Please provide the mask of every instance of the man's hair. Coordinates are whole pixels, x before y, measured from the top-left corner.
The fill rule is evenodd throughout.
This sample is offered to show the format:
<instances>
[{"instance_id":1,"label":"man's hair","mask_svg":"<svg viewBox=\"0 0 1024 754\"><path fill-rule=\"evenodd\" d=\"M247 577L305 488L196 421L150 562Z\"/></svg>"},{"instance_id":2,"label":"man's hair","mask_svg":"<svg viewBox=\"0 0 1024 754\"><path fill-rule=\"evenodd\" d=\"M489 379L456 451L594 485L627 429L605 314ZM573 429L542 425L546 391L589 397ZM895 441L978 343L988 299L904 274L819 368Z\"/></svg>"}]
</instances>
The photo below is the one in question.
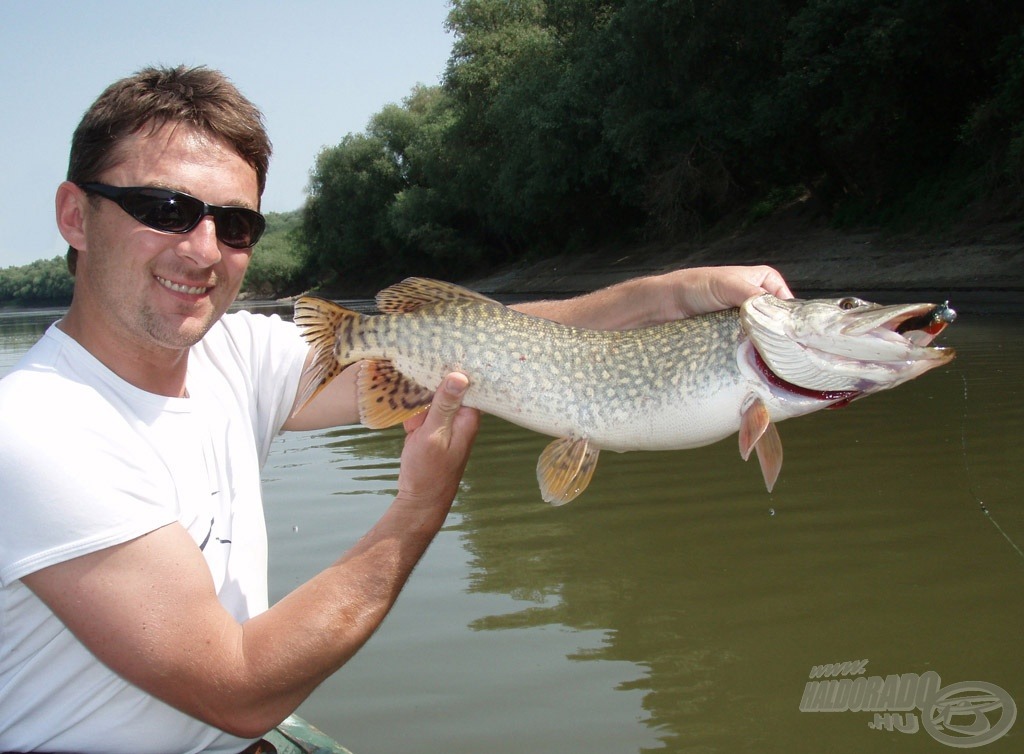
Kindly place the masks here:
<instances>
[{"instance_id":1,"label":"man's hair","mask_svg":"<svg viewBox=\"0 0 1024 754\"><path fill-rule=\"evenodd\" d=\"M174 68L148 67L109 86L85 113L73 135L67 179L78 183L96 180L102 172L118 162L121 141L147 128L152 132L169 123L186 125L229 144L256 172L259 194L264 192L272 147L260 112L221 72L200 66L190 68L182 65ZM68 268L74 274L78 251L69 247Z\"/></svg>"}]
</instances>

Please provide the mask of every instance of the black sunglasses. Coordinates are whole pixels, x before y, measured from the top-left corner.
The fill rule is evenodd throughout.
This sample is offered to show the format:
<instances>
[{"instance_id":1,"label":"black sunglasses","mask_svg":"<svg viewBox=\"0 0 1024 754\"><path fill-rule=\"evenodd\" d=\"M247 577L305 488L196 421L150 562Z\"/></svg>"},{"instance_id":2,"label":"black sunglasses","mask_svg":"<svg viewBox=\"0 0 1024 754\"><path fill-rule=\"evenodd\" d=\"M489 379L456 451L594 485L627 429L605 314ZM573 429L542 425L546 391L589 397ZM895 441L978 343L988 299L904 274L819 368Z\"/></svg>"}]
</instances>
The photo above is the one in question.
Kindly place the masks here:
<instances>
[{"instance_id":1,"label":"black sunglasses","mask_svg":"<svg viewBox=\"0 0 1024 754\"><path fill-rule=\"evenodd\" d=\"M100 183L87 182L76 184L83 190L112 200L136 220L150 228L166 233L183 234L193 230L206 215L214 216L217 239L227 246L237 249L249 248L256 244L265 230L266 222L264 216L251 209L238 206L222 206L210 205L191 195L173 190L151 187L118 187Z\"/></svg>"}]
</instances>

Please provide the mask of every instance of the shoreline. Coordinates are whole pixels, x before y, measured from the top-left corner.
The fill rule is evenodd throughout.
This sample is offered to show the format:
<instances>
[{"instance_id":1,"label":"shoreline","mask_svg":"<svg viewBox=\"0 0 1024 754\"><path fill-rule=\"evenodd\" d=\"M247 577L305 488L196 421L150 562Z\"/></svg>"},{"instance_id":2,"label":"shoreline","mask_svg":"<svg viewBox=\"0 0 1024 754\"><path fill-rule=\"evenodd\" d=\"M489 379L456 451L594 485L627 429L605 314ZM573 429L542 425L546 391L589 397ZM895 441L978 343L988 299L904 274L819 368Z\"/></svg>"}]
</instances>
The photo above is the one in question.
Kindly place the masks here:
<instances>
[{"instance_id":1,"label":"shoreline","mask_svg":"<svg viewBox=\"0 0 1024 754\"><path fill-rule=\"evenodd\" d=\"M940 234L890 234L877 229L839 230L786 216L768 219L753 227L718 233L717 237L694 241L611 246L584 253L573 251L535 261L521 261L452 281L500 300L560 298L583 294L627 279L658 274L686 267L767 264L780 271L797 297L810 298L852 295L880 303L903 303L911 301L949 302L953 308L963 313L1024 314L1024 221L1014 220L965 224ZM316 295L347 301L372 300L377 291L359 288L318 291ZM299 295L276 298L249 297L243 292L232 307L290 305ZM30 306L0 305L0 312L8 316L63 309L52 305ZM406 276L397 272L392 283Z\"/></svg>"},{"instance_id":2,"label":"shoreline","mask_svg":"<svg viewBox=\"0 0 1024 754\"><path fill-rule=\"evenodd\" d=\"M760 226L707 241L642 246L559 256L530 263L519 263L464 281L466 286L490 295L523 294L534 297L577 295L633 277L656 274L685 267L739 264L766 264L774 267L783 275L796 295L807 298L854 295L887 304L911 296L930 301L949 300L957 310L992 313L1024 313L1024 232L1016 221L965 228L940 236L890 235L877 230L845 231L769 220Z\"/></svg>"}]
</instances>

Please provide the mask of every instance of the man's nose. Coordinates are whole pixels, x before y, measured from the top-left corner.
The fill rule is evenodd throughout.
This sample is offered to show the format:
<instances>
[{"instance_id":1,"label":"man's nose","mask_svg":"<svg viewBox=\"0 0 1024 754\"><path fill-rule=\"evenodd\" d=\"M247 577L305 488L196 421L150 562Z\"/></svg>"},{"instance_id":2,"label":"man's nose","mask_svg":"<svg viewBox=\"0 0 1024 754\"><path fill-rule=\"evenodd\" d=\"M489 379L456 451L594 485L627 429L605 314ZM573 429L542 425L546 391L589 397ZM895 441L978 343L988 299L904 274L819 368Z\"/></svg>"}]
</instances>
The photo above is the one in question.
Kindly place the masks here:
<instances>
[{"instance_id":1,"label":"man's nose","mask_svg":"<svg viewBox=\"0 0 1024 754\"><path fill-rule=\"evenodd\" d=\"M215 218L211 215L207 215L190 231L185 234L184 242L179 246L179 254L193 261L198 267L209 267L220 261L222 255L216 233Z\"/></svg>"}]
</instances>

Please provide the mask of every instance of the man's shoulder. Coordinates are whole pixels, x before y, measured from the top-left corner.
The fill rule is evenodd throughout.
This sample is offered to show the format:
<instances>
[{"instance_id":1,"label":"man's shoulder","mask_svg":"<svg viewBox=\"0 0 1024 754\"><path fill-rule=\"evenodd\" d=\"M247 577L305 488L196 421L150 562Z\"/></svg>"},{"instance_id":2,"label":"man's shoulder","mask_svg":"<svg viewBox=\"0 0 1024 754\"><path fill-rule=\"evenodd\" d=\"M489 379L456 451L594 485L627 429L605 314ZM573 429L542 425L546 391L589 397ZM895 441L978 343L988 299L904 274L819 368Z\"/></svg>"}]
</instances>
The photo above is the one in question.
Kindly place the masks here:
<instances>
[{"instance_id":1,"label":"man's shoulder","mask_svg":"<svg viewBox=\"0 0 1024 754\"><path fill-rule=\"evenodd\" d=\"M118 407L130 402L131 394L121 396L122 400L112 399L125 384L79 345L58 331L50 330L27 352L11 372L0 380L0 415L4 419L0 424L0 446L19 452L33 452L29 449L66 447L69 443L85 454L95 443L95 436L100 429L108 433L121 424Z\"/></svg>"},{"instance_id":2,"label":"man's shoulder","mask_svg":"<svg viewBox=\"0 0 1024 754\"><path fill-rule=\"evenodd\" d=\"M38 401L58 401L64 391L61 387L69 384L63 377L60 364L61 350L59 341L46 334L26 352L9 373L0 380L0 415L9 418L18 412L31 409Z\"/></svg>"},{"instance_id":3,"label":"man's shoulder","mask_svg":"<svg viewBox=\"0 0 1024 754\"><path fill-rule=\"evenodd\" d=\"M243 309L224 314L210 331L214 335L218 333L229 336L245 333L261 337L284 333L293 333L297 332L294 324L283 319L279 313L273 312L263 313Z\"/></svg>"},{"instance_id":4,"label":"man's shoulder","mask_svg":"<svg viewBox=\"0 0 1024 754\"><path fill-rule=\"evenodd\" d=\"M241 310L224 315L213 325L200 342L193 347L192 356L213 363L222 363L229 360L240 366L251 368L266 361L287 361L289 354L305 352L306 345L296 326L292 322L283 320L278 314L262 314Z\"/></svg>"}]
</instances>

